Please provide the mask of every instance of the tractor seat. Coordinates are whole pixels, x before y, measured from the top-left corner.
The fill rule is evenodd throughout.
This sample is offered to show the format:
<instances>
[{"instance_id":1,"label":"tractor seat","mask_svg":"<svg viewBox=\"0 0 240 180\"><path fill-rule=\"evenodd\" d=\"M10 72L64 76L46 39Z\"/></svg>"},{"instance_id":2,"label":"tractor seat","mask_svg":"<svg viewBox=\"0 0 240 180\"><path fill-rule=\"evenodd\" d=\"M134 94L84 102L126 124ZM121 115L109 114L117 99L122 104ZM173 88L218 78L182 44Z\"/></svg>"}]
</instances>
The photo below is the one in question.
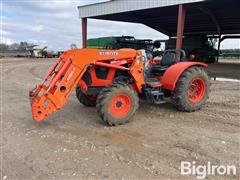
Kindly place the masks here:
<instances>
[{"instance_id":1,"label":"tractor seat","mask_svg":"<svg viewBox=\"0 0 240 180\"><path fill-rule=\"evenodd\" d=\"M146 78L145 81L146 85L153 88L161 87L161 84L159 80L155 78Z\"/></svg>"},{"instance_id":2,"label":"tractor seat","mask_svg":"<svg viewBox=\"0 0 240 180\"><path fill-rule=\"evenodd\" d=\"M186 59L186 54L184 50L180 49L174 49L170 50L166 50L163 54L162 58L161 63L162 66L166 66L168 67L172 65L177 63Z\"/></svg>"},{"instance_id":3,"label":"tractor seat","mask_svg":"<svg viewBox=\"0 0 240 180\"><path fill-rule=\"evenodd\" d=\"M186 53L181 51L183 50L168 50L166 51L165 51L162 57L161 64L153 66L151 69L151 74L159 76L162 76L168 67L169 67L174 64L175 64L180 61L180 57L177 54L178 51L183 54L182 56L184 57L185 56L184 53Z\"/></svg>"},{"instance_id":4,"label":"tractor seat","mask_svg":"<svg viewBox=\"0 0 240 180\"><path fill-rule=\"evenodd\" d=\"M176 53L169 52L165 54L164 54L162 58L161 63L162 66L166 66L168 67L180 61L180 59L178 58Z\"/></svg>"}]
</instances>

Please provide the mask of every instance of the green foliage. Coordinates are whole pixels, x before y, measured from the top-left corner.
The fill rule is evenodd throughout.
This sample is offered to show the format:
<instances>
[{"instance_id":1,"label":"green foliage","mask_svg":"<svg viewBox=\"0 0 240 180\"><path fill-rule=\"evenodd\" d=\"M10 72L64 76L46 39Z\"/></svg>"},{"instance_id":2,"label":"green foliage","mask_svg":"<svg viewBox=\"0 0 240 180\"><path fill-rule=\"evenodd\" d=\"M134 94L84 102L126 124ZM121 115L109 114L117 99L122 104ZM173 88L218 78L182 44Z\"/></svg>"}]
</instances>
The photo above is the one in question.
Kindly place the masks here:
<instances>
[{"instance_id":1,"label":"green foliage","mask_svg":"<svg viewBox=\"0 0 240 180\"><path fill-rule=\"evenodd\" d=\"M30 47L34 45L31 43L29 43L25 41L22 42L18 43L14 43L10 45L5 44L1 43L0 46L0 52L2 53L17 52L23 52L27 51L28 47Z\"/></svg>"},{"instance_id":2,"label":"green foliage","mask_svg":"<svg viewBox=\"0 0 240 180\"><path fill-rule=\"evenodd\" d=\"M224 49L226 50L221 50L221 56L224 58L240 58L240 49Z\"/></svg>"},{"instance_id":3,"label":"green foliage","mask_svg":"<svg viewBox=\"0 0 240 180\"><path fill-rule=\"evenodd\" d=\"M4 52L8 52L9 48L9 46L5 44L2 44L1 42L0 47L0 52L3 53Z\"/></svg>"}]
</instances>

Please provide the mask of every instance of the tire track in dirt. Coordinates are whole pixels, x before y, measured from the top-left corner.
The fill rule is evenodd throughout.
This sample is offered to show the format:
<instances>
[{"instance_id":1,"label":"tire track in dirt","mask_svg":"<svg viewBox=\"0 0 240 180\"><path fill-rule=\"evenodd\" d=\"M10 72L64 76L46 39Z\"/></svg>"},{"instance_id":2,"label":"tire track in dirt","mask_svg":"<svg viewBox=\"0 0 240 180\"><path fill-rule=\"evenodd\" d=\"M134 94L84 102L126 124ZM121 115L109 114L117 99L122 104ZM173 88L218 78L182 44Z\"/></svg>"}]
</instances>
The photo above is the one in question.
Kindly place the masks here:
<instances>
[{"instance_id":1,"label":"tire track in dirt","mask_svg":"<svg viewBox=\"0 0 240 180\"><path fill-rule=\"evenodd\" d=\"M29 73L35 77L35 78L39 78L39 79L43 80L42 77L43 79L43 75L40 74L38 70L37 72L36 70L38 67L39 66L34 66L29 69Z\"/></svg>"},{"instance_id":2,"label":"tire track in dirt","mask_svg":"<svg viewBox=\"0 0 240 180\"><path fill-rule=\"evenodd\" d=\"M15 75L17 71L21 71L23 67L25 69L24 74L22 75L24 75L29 72L33 77L40 79L43 79L41 78L45 75L40 74L38 70L40 66L39 64L32 63L30 64L19 64L9 67L5 67L3 68L4 72L4 73L3 77L5 78L9 78L9 75L15 71ZM45 64L41 64L41 69L44 66L51 66L51 65L44 63ZM43 68L46 69L46 73L48 69L48 68Z\"/></svg>"},{"instance_id":3,"label":"tire track in dirt","mask_svg":"<svg viewBox=\"0 0 240 180\"><path fill-rule=\"evenodd\" d=\"M3 174L11 178L11 173L18 172L24 175L25 179L34 176L41 179L81 179L95 178L88 175L89 171L102 180L106 174L111 179L151 179L182 179L178 168L181 161L194 161L203 164L207 161L235 164L238 160L239 151L237 137L239 128L237 119L239 110L237 106L238 92L238 84L217 82L212 85L212 90L210 95L209 104L199 111L192 113L185 113L179 112L169 103L158 106L144 102L140 102L140 107L138 112L131 123L117 127L109 127L102 124L95 109L81 106L73 93L65 107L51 116L44 122L38 124L33 122L27 93L30 85L36 83L36 79L48 70L53 62L37 62L24 60L24 63L16 62L6 65L7 78L4 89L5 96L4 113L4 142L6 149L6 159L11 162ZM14 157L11 152L16 152Z\"/></svg>"}]
</instances>

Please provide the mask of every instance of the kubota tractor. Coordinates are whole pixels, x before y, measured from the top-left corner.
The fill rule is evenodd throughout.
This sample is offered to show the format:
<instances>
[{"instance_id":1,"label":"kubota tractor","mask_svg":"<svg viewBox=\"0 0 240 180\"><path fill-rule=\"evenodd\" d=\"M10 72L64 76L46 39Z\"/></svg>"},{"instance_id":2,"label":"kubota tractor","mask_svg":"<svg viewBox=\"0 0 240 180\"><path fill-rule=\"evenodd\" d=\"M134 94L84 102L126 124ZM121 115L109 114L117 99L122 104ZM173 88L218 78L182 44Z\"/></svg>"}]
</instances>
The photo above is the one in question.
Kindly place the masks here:
<instances>
[{"instance_id":1,"label":"kubota tractor","mask_svg":"<svg viewBox=\"0 0 240 180\"><path fill-rule=\"evenodd\" d=\"M42 121L53 112L62 108L67 101L69 97L75 89L78 100L85 106L96 106L101 119L109 125L119 125L130 121L139 106L139 97L142 97L150 102L157 104L165 103L166 98L171 98L172 102L177 109L181 111L191 112L200 109L206 102L208 98L209 88L209 79L205 70L206 64L198 62L187 62L184 51L180 50L172 50L166 51L160 61L149 59L144 50L123 49L117 50L80 49L78 50L71 50L64 52L45 77L43 82L30 92L30 95L33 117L37 122Z\"/></svg>"}]
</instances>

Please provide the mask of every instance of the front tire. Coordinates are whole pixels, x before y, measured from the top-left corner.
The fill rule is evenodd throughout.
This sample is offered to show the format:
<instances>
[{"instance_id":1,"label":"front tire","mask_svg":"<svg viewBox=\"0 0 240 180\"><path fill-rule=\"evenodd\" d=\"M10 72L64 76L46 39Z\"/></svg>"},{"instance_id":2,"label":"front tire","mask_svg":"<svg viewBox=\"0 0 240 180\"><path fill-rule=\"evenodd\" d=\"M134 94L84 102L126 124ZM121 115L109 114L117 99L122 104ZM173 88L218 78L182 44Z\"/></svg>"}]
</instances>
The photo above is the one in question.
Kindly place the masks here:
<instances>
[{"instance_id":1,"label":"front tire","mask_svg":"<svg viewBox=\"0 0 240 180\"><path fill-rule=\"evenodd\" d=\"M186 70L180 77L173 92L172 97L172 102L176 108L180 111L191 112L198 110L204 105L205 105L207 100L209 97L209 78L206 72L203 68L195 66Z\"/></svg>"},{"instance_id":2,"label":"front tire","mask_svg":"<svg viewBox=\"0 0 240 180\"><path fill-rule=\"evenodd\" d=\"M80 87L78 85L76 89L76 94L77 98L81 104L82 104L89 107L95 107L96 105L96 100L90 97L83 93Z\"/></svg>"},{"instance_id":3,"label":"front tire","mask_svg":"<svg viewBox=\"0 0 240 180\"><path fill-rule=\"evenodd\" d=\"M102 120L106 123L111 126L115 126L119 125L124 124L130 121L137 110L139 106L139 100L137 94L133 88L127 84L118 82L120 83L114 83L104 88L99 95L97 99L97 110Z\"/></svg>"}]
</instances>

